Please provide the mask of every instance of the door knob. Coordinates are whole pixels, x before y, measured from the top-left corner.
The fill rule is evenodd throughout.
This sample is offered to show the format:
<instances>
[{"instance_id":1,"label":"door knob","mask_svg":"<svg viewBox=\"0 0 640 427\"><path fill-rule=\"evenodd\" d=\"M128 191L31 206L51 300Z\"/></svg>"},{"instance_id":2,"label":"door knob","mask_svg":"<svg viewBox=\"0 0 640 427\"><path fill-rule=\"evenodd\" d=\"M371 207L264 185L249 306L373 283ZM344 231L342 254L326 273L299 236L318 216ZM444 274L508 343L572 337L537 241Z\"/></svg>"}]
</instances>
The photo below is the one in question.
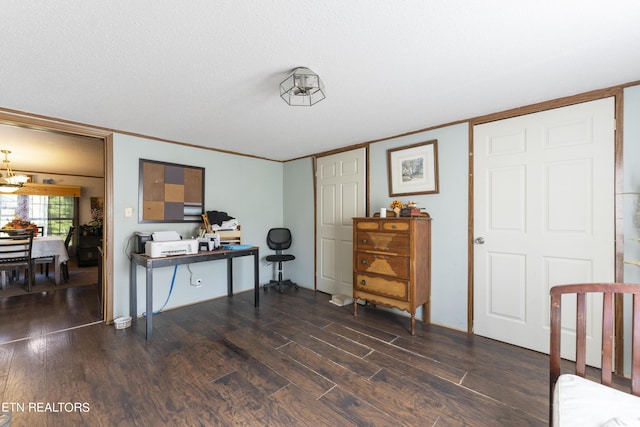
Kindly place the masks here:
<instances>
[{"instance_id":1,"label":"door knob","mask_svg":"<svg viewBox=\"0 0 640 427\"><path fill-rule=\"evenodd\" d=\"M483 244L485 243L485 239L483 237L480 237L476 238L474 242L477 244Z\"/></svg>"}]
</instances>

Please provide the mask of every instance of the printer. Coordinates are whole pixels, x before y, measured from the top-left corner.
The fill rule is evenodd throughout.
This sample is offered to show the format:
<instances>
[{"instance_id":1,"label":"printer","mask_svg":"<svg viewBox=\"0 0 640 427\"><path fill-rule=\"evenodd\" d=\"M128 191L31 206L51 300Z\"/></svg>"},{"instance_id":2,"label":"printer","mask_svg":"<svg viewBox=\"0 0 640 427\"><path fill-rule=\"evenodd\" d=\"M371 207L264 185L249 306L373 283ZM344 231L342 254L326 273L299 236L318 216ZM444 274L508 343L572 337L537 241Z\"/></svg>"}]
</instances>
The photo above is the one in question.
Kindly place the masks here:
<instances>
[{"instance_id":1,"label":"printer","mask_svg":"<svg viewBox=\"0 0 640 427\"><path fill-rule=\"evenodd\" d=\"M163 231L151 233L152 240L146 241L145 244L145 255L153 258L181 255L198 254L198 241L195 239L181 239L181 236L175 231Z\"/></svg>"}]
</instances>

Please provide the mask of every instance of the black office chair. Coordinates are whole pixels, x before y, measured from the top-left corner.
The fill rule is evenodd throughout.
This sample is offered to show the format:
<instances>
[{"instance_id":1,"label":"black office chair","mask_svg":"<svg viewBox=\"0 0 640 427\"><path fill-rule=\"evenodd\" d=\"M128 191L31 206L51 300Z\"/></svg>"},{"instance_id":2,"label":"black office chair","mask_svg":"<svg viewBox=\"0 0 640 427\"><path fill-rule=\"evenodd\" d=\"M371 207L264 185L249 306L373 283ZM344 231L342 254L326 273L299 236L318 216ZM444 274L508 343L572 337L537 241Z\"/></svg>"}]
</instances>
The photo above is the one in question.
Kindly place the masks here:
<instances>
[{"instance_id":1,"label":"black office chair","mask_svg":"<svg viewBox=\"0 0 640 427\"><path fill-rule=\"evenodd\" d=\"M295 256L291 254L283 254L283 250L289 249L292 243L292 238L290 230L287 228L273 228L269 230L267 237L267 244L270 249L275 250L275 254L266 256L266 260L270 262L278 262L278 280L272 280L263 286L265 292L270 287L276 287L280 293L284 293L285 287L288 286L293 286L298 290L298 285L290 280L289 279L283 280L283 262L291 261L295 259Z\"/></svg>"}]
</instances>

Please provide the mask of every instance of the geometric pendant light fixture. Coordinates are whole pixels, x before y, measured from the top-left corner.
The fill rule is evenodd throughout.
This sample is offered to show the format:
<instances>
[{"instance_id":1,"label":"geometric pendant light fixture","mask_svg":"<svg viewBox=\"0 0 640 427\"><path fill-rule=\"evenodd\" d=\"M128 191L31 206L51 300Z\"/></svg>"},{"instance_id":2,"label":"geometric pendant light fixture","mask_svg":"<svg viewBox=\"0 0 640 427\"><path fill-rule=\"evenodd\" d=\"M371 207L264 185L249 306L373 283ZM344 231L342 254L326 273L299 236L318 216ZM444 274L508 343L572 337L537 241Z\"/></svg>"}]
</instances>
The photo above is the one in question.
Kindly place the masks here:
<instances>
[{"instance_id":1,"label":"geometric pendant light fixture","mask_svg":"<svg viewBox=\"0 0 640 427\"><path fill-rule=\"evenodd\" d=\"M291 106L311 106L324 99L325 99L325 90L324 85L319 76L305 67L298 67L289 74L285 80L280 83L280 97Z\"/></svg>"}]
</instances>

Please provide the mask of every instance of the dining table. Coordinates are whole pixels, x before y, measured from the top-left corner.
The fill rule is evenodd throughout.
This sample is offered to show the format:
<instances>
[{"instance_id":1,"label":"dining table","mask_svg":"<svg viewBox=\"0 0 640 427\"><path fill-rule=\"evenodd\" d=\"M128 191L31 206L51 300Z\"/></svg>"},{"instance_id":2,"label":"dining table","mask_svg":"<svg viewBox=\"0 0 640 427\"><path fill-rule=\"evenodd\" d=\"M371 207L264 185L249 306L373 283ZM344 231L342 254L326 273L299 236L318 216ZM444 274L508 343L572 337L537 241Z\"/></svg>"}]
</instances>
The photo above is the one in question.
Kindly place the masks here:
<instances>
[{"instance_id":1,"label":"dining table","mask_svg":"<svg viewBox=\"0 0 640 427\"><path fill-rule=\"evenodd\" d=\"M54 280L56 285L60 284L62 280L61 264L69 260L69 256L62 237L58 236L41 236L33 238L31 259L44 258L48 258L52 257L54 260ZM5 272L3 270L0 280L0 285L2 289L6 289L7 279Z\"/></svg>"},{"instance_id":2,"label":"dining table","mask_svg":"<svg viewBox=\"0 0 640 427\"><path fill-rule=\"evenodd\" d=\"M69 256L64 243L64 239L60 236L40 236L33 238L32 251L32 259L53 257L55 269L54 276L55 284L60 285L62 276L61 269L61 264L69 260Z\"/></svg>"}]
</instances>

